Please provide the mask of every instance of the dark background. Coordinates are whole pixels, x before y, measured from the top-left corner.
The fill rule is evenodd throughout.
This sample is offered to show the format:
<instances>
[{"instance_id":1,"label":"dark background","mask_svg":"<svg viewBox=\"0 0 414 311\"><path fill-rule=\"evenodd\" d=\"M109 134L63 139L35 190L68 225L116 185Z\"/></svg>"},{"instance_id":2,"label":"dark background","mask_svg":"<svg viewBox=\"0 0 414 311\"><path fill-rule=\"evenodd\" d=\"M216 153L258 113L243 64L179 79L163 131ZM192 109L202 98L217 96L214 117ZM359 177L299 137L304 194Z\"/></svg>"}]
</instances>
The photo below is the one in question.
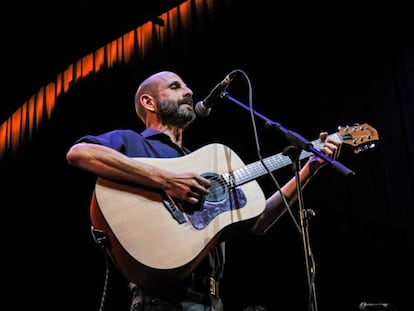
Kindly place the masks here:
<instances>
[{"instance_id":1,"label":"dark background","mask_svg":"<svg viewBox=\"0 0 414 311\"><path fill-rule=\"evenodd\" d=\"M355 176L344 176L329 167L320 172L304 190L304 205L317 213L310 223L311 246L316 260L316 281L319 310L357 311L360 301L393 303L398 311L412 310L413 244L413 164L414 50L397 40L409 26L403 9L385 8L373 10L347 7L296 7L280 6L272 10L264 4L217 1L208 18L195 21L190 30L167 46L167 50L154 50L148 58L102 71L83 80L58 99L52 118L43 124L38 133L15 154L2 160L3 249L5 300L17 309L32 308L47 310L99 310L105 275L104 257L90 235L89 204L95 178L66 164L65 153L79 136L89 133L94 134L116 128L144 129L134 112L133 99L138 83L152 72L167 69L178 72L193 90L195 102L200 100L233 69L242 70L246 75L238 74L229 87L230 94L248 105L248 76L252 86L253 107L256 111L311 140L316 139L320 130L336 133L338 126L366 123L378 130L379 140L374 148L358 154L344 145L339 161L356 172ZM26 100L78 59L164 12L181 1L147 1L134 5L122 1L108 5L89 0L64 2L59 5L39 2L25 5L12 4L3 14L12 17L9 25L2 30L5 56L5 101L1 106L0 115L3 121ZM228 310L242 310L246 305L261 304L272 310L306 310L306 273L301 239L287 213L264 237L248 237L228 242L228 257L222 295ZM198 119L188 130L185 143L191 150L215 141L228 145L248 163L258 160L250 113L229 100L219 99L208 117ZM106 310L128 310L129 298L125 281L111 266L106 295ZM282 134L265 128L261 119L256 121L262 156L280 152L289 143ZM275 174L281 183L293 174L287 166ZM269 194L276 188L269 178L260 181L265 193Z\"/></svg>"}]
</instances>

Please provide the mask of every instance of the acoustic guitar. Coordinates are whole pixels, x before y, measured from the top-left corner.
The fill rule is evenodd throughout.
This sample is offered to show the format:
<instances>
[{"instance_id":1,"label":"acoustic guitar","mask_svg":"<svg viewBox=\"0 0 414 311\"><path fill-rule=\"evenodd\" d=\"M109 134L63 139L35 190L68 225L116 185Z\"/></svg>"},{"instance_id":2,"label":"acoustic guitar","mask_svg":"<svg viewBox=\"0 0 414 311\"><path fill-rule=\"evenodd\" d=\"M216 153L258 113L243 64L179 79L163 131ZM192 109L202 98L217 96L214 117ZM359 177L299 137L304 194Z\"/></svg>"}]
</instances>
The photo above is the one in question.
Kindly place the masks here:
<instances>
[{"instance_id":1,"label":"acoustic guitar","mask_svg":"<svg viewBox=\"0 0 414 311\"><path fill-rule=\"evenodd\" d=\"M119 183L102 178L97 178L91 202L90 214L93 228L102 232L107 238L106 250L113 262L128 279L146 287L156 287L169 284L187 276L210 250L219 243L242 230L244 224L248 224L262 213L265 207L265 199L264 194L257 181L262 176L291 164L291 159L282 152L256 162L246 165L232 149L222 144L214 143L205 146L187 155L177 158L134 158L140 161L173 171L194 171L211 180L209 192L197 206L188 206L170 197L158 190ZM339 131L329 136L353 148L356 153L374 147L378 137L377 131L366 123L349 127L340 127ZM300 155L301 160L311 156L310 152L302 151ZM312 144L316 149L324 143L316 139Z\"/></svg>"}]
</instances>

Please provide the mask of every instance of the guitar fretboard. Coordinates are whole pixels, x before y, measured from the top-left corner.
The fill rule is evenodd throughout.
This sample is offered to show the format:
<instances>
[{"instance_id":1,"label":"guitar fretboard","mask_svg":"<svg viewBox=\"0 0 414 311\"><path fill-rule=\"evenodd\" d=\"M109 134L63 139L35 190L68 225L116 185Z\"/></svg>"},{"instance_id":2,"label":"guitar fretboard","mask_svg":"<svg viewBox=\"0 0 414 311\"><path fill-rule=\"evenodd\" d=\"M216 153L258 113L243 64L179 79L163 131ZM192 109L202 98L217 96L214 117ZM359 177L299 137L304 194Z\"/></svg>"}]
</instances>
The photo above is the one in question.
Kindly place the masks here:
<instances>
[{"instance_id":1,"label":"guitar fretboard","mask_svg":"<svg viewBox=\"0 0 414 311\"><path fill-rule=\"evenodd\" d=\"M239 186L251 181L292 163L290 157L281 153L277 154L252 163L231 172L226 173L221 176L227 183L230 187L234 187ZM309 157L314 153L304 150L303 149L299 157L300 161ZM312 141L313 146L318 149L323 145L323 141L319 140ZM341 140L337 133L329 135L329 137L339 141Z\"/></svg>"}]
</instances>

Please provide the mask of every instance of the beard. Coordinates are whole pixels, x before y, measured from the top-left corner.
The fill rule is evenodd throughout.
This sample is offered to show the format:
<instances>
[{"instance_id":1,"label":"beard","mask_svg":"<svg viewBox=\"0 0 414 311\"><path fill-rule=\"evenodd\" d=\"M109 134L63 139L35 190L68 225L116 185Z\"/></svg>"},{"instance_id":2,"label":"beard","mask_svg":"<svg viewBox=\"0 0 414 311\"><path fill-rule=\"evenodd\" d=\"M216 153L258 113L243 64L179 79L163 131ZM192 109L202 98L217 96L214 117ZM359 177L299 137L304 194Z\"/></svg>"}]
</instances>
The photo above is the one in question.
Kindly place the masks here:
<instances>
[{"instance_id":1,"label":"beard","mask_svg":"<svg viewBox=\"0 0 414 311\"><path fill-rule=\"evenodd\" d=\"M172 126L176 126L184 129L194 121L196 117L195 111L186 105L193 106L193 101L186 98L178 101L170 100L161 100L157 102L158 110L157 114L160 121L163 125Z\"/></svg>"}]
</instances>

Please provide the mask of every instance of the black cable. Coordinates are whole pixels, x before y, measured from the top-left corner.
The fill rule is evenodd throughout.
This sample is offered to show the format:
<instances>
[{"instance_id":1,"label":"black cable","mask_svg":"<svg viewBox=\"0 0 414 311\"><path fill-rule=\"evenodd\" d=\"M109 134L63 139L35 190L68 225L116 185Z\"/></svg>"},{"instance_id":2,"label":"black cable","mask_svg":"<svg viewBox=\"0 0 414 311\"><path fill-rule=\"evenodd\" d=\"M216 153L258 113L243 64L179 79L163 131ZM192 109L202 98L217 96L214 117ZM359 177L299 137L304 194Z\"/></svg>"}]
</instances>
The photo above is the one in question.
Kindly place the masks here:
<instances>
[{"instance_id":1,"label":"black cable","mask_svg":"<svg viewBox=\"0 0 414 311\"><path fill-rule=\"evenodd\" d=\"M105 264L105 274L103 290L100 304L99 311L103 311L105 306L107 290L108 286L109 276L109 260L108 255L106 250L107 238L103 231L95 229L92 225L91 227L91 232L95 242L101 249L104 256Z\"/></svg>"}]
</instances>

